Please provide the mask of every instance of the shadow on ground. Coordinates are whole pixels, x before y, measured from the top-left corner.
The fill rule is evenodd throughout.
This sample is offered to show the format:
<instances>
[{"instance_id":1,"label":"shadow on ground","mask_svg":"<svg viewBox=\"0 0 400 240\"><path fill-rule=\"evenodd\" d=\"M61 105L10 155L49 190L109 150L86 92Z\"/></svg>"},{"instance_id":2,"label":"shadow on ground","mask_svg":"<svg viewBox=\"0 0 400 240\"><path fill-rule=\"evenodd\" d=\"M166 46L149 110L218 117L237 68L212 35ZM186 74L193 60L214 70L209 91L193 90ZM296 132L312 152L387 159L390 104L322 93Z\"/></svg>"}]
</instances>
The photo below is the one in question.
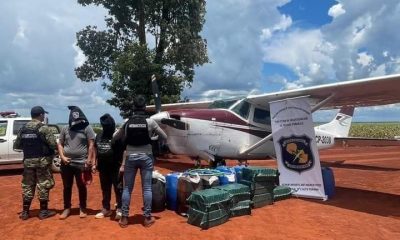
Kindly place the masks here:
<instances>
[{"instance_id":1,"label":"shadow on ground","mask_svg":"<svg viewBox=\"0 0 400 240\"><path fill-rule=\"evenodd\" d=\"M321 204L328 205L351 210L385 217L389 217L394 218L400 220L400 195L358 189L341 187L335 187L335 195L330 199L326 201L307 199L305 201L312 201Z\"/></svg>"}]
</instances>

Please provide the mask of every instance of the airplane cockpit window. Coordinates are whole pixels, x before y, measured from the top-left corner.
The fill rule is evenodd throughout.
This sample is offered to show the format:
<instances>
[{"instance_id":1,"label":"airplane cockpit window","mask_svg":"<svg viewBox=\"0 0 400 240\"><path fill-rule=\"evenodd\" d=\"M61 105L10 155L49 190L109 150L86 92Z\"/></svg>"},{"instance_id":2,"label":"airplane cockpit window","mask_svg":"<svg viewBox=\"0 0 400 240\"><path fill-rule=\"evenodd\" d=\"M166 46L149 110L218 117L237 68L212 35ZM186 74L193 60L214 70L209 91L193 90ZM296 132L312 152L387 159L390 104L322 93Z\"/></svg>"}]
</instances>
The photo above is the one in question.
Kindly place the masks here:
<instances>
[{"instance_id":1,"label":"airplane cockpit window","mask_svg":"<svg viewBox=\"0 0 400 240\"><path fill-rule=\"evenodd\" d=\"M241 101L241 102L236 105L236 106L232 108L232 111L236 113L245 119L248 119L249 112L250 108L250 104L246 101Z\"/></svg>"},{"instance_id":2,"label":"airplane cockpit window","mask_svg":"<svg viewBox=\"0 0 400 240\"><path fill-rule=\"evenodd\" d=\"M238 99L231 99L227 100L217 100L210 104L208 108L211 109L221 109L219 108L225 109L229 109L232 105L238 101Z\"/></svg>"},{"instance_id":3,"label":"airplane cockpit window","mask_svg":"<svg viewBox=\"0 0 400 240\"><path fill-rule=\"evenodd\" d=\"M253 121L257 123L263 124L267 124L269 125L271 124L270 113L269 111L257 108L255 108L254 111Z\"/></svg>"}]
</instances>

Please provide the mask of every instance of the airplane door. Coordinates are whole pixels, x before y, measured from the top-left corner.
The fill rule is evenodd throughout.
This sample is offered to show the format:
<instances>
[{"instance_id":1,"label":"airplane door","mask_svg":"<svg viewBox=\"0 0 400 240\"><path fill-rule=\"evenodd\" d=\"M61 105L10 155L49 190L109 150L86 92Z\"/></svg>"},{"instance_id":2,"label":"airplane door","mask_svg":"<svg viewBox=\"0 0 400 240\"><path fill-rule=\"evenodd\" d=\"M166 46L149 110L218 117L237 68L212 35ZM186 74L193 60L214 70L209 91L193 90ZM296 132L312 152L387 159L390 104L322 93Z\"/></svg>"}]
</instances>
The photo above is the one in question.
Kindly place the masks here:
<instances>
[{"instance_id":1,"label":"airplane door","mask_svg":"<svg viewBox=\"0 0 400 240\"><path fill-rule=\"evenodd\" d=\"M7 138L7 121L0 121L0 161L9 159L8 158L8 156L9 146L8 148L9 142Z\"/></svg>"}]
</instances>

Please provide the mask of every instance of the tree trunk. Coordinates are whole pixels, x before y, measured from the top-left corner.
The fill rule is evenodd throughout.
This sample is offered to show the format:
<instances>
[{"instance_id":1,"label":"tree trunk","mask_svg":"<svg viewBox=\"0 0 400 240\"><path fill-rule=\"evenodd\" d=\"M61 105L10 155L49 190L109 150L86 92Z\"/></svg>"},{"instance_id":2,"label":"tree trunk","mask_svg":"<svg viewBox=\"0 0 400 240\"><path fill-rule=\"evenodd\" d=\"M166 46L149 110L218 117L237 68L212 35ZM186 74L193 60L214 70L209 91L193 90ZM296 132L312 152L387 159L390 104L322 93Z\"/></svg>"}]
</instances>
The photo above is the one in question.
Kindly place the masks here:
<instances>
[{"instance_id":1,"label":"tree trunk","mask_svg":"<svg viewBox=\"0 0 400 240\"><path fill-rule=\"evenodd\" d=\"M139 42L141 45L145 45L146 43L146 38L145 23L145 19L144 4L143 0L139 0L138 10L139 12L139 29L138 27Z\"/></svg>"}]
</instances>

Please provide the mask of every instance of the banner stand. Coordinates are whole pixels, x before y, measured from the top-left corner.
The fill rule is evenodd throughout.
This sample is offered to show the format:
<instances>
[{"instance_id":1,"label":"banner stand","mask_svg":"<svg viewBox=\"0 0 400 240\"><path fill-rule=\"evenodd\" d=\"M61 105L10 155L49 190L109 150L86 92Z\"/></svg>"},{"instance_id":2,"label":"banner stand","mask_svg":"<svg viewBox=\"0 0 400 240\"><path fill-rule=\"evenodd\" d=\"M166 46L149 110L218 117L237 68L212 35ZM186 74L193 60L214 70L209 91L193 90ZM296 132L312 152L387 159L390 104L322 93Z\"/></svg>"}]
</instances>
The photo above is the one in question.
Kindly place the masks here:
<instances>
[{"instance_id":1,"label":"banner stand","mask_svg":"<svg viewBox=\"0 0 400 240\"><path fill-rule=\"evenodd\" d=\"M280 184L291 188L294 196L310 198L315 198L325 200L327 199L324 189L320 163L319 155L315 139L314 124L312 117L311 108L307 95L301 97L293 98L270 102L271 125L274 145L276 153L278 169L280 173Z\"/></svg>"}]
</instances>

